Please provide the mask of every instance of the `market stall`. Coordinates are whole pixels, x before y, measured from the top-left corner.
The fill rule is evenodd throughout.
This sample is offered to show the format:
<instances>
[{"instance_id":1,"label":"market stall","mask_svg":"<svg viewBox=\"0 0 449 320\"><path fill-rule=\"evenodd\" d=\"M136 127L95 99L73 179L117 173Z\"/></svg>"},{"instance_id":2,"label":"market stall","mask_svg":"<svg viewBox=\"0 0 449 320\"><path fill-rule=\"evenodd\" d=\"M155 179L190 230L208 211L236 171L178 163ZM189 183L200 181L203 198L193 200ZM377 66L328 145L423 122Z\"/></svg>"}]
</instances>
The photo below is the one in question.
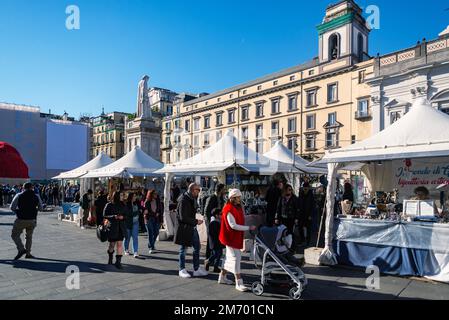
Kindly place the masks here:
<instances>
[{"instance_id":1,"label":"market stall","mask_svg":"<svg viewBox=\"0 0 449 320\"><path fill-rule=\"evenodd\" d=\"M225 183L229 186L240 187L243 191L245 198L253 192L253 198L256 190L252 188L268 187L269 177L276 173L298 172L300 171L288 164L273 160L257 153L249 148L235 137L231 131L228 131L221 139L204 151L190 158L167 166L156 172L166 174L165 194L164 199L165 216L170 217L169 206L170 187L172 179L176 175L203 176L216 176L221 183ZM167 230L169 235L173 235L174 228Z\"/></svg>"},{"instance_id":2,"label":"market stall","mask_svg":"<svg viewBox=\"0 0 449 320\"><path fill-rule=\"evenodd\" d=\"M350 163L357 162L364 163L362 170L370 181L372 201L354 209L350 214L338 217L328 214L326 220L325 247L320 257L320 263L331 265L339 263L364 267L377 264L381 272L393 274L423 276L440 281L449 282L449 266L448 217L444 204L446 199L436 188L449 180L449 116L435 109L424 99L419 99L413 105L410 112L402 118L381 132L363 141L347 147L327 152L319 163L328 163L327 212L334 212L337 169ZM416 187L426 187L430 192L428 199L411 200ZM434 210L435 204L440 205L438 211Z\"/></svg>"}]
</instances>

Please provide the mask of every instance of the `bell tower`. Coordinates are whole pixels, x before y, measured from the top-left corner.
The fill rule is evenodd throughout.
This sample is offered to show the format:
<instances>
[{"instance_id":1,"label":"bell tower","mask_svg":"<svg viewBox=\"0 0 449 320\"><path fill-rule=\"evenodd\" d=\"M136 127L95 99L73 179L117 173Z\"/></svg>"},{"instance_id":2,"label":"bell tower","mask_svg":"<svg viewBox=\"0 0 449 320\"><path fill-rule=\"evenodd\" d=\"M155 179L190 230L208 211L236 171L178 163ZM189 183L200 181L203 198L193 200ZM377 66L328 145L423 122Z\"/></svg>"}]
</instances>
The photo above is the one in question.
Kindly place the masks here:
<instances>
[{"instance_id":1,"label":"bell tower","mask_svg":"<svg viewBox=\"0 0 449 320\"><path fill-rule=\"evenodd\" d=\"M368 53L368 38L370 30L367 26L365 18L362 15L362 9L352 0L344 0L335 4L329 5L326 10L326 14L321 24L317 26L319 34L319 59L320 65L338 60L346 59L350 65L370 59Z\"/></svg>"}]
</instances>

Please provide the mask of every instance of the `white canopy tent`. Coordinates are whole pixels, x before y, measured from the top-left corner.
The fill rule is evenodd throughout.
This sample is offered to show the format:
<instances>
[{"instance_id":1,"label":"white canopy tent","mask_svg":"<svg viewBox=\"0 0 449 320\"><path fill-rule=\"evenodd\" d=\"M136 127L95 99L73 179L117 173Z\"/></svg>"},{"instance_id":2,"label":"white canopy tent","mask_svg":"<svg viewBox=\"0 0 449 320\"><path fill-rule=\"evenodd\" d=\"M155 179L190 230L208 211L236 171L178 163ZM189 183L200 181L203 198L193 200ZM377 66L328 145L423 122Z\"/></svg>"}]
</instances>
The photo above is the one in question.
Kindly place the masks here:
<instances>
[{"instance_id":1,"label":"white canopy tent","mask_svg":"<svg viewBox=\"0 0 449 320\"><path fill-rule=\"evenodd\" d=\"M91 170L81 178L121 177L131 178L136 177L143 177L155 175L155 171L162 168L163 164L155 160L144 152L137 146L133 150L118 160L99 169Z\"/></svg>"},{"instance_id":2,"label":"white canopy tent","mask_svg":"<svg viewBox=\"0 0 449 320\"><path fill-rule=\"evenodd\" d=\"M264 155L265 157L281 162L288 164L303 173L312 174L318 175L327 174L327 169L326 165L322 165L318 167L314 167L310 162L297 155L293 155L293 152L283 145L281 141L277 141L275 145L267 152Z\"/></svg>"},{"instance_id":3,"label":"white canopy tent","mask_svg":"<svg viewBox=\"0 0 449 320\"><path fill-rule=\"evenodd\" d=\"M336 187L336 175L338 169L355 162L364 162L366 166L362 168L374 189L376 190L385 183L384 179L392 176L391 162L395 160L419 158L431 158L449 156L449 115L439 111L432 107L426 99L418 99L405 116L384 130L363 141L341 149L329 151L318 163L328 164L327 213L333 213ZM326 220L325 248L320 257L321 263L331 265L337 264L336 257L332 249L333 225L333 214L328 214ZM385 165L379 166L375 163L379 161Z\"/></svg>"},{"instance_id":4,"label":"white canopy tent","mask_svg":"<svg viewBox=\"0 0 449 320\"><path fill-rule=\"evenodd\" d=\"M204 151L192 157L167 166L162 169L155 172L166 174L164 195L165 218L169 216L170 185L174 175L218 175L228 168L241 168L248 172L256 172L262 175L271 175L277 173L287 173L294 172L299 173L300 171L289 164L270 159L250 149L236 138L231 131L228 131L221 139ZM173 230L171 227L168 231L169 235L173 235Z\"/></svg>"},{"instance_id":5,"label":"white canopy tent","mask_svg":"<svg viewBox=\"0 0 449 320\"><path fill-rule=\"evenodd\" d=\"M87 171L98 169L113 163L113 160L109 156L102 152L94 158L85 164L75 169L65 172L63 172L57 176L52 178L56 180L67 179L75 179L79 178L89 172Z\"/></svg>"}]
</instances>

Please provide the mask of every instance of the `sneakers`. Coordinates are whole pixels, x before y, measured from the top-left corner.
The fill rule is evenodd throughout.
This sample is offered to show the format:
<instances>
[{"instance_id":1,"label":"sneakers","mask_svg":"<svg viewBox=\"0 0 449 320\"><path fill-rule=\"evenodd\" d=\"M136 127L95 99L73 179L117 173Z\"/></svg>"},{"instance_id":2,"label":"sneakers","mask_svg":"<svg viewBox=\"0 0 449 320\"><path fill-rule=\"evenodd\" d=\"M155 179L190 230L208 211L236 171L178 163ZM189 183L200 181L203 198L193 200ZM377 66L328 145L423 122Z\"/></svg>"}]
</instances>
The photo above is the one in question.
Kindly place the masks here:
<instances>
[{"instance_id":1,"label":"sneakers","mask_svg":"<svg viewBox=\"0 0 449 320\"><path fill-rule=\"evenodd\" d=\"M202 268L200 266L199 269L193 272L193 275L196 277L203 277L208 276L208 272Z\"/></svg>"},{"instance_id":2,"label":"sneakers","mask_svg":"<svg viewBox=\"0 0 449 320\"><path fill-rule=\"evenodd\" d=\"M250 290L245 286L242 279L241 280L240 278L236 284L236 290L243 292Z\"/></svg>"},{"instance_id":3,"label":"sneakers","mask_svg":"<svg viewBox=\"0 0 449 320\"><path fill-rule=\"evenodd\" d=\"M134 253L133 257L134 255L134 258L139 258L139 257L138 253Z\"/></svg>"},{"instance_id":4,"label":"sneakers","mask_svg":"<svg viewBox=\"0 0 449 320\"><path fill-rule=\"evenodd\" d=\"M28 259L35 259L35 257L31 254L26 254L25 258Z\"/></svg>"},{"instance_id":5,"label":"sneakers","mask_svg":"<svg viewBox=\"0 0 449 320\"><path fill-rule=\"evenodd\" d=\"M232 285L233 283L233 281L228 279L227 278L225 274L224 277L222 273L221 272L219 276L218 283L221 284Z\"/></svg>"},{"instance_id":6,"label":"sneakers","mask_svg":"<svg viewBox=\"0 0 449 320\"><path fill-rule=\"evenodd\" d=\"M191 276L187 271L186 269L181 269L183 270L179 271L179 277L184 278L191 278Z\"/></svg>"},{"instance_id":7,"label":"sneakers","mask_svg":"<svg viewBox=\"0 0 449 320\"><path fill-rule=\"evenodd\" d=\"M126 250L124 253L125 256L129 256L130 254L129 250Z\"/></svg>"},{"instance_id":8,"label":"sneakers","mask_svg":"<svg viewBox=\"0 0 449 320\"><path fill-rule=\"evenodd\" d=\"M22 256L26 254L27 251L26 250L22 250L21 252L20 250L14 259L15 260L19 260Z\"/></svg>"},{"instance_id":9,"label":"sneakers","mask_svg":"<svg viewBox=\"0 0 449 320\"><path fill-rule=\"evenodd\" d=\"M154 252L153 251L152 249L149 249L149 253L150 255Z\"/></svg>"}]
</instances>

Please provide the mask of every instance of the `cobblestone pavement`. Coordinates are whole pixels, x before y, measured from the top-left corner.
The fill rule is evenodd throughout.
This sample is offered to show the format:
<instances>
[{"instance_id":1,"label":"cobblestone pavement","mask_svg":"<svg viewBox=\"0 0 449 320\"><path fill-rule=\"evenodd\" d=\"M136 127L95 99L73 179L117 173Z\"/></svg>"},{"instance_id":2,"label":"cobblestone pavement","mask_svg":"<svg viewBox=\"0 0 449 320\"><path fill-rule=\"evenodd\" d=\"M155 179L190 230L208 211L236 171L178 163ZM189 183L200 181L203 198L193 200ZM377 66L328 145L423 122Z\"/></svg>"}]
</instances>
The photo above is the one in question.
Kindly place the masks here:
<instances>
[{"instance_id":1,"label":"cobblestone pavement","mask_svg":"<svg viewBox=\"0 0 449 320\"><path fill-rule=\"evenodd\" d=\"M205 278L182 279L178 277L178 247L171 242L157 242L157 253L149 256L146 247L147 239L145 235L139 235L139 246L143 259L136 259L129 255L123 258L124 270L118 270L113 266L107 266L106 244L97 241L94 229L82 230L71 223L58 221L55 213L44 213L39 215L33 243L33 254L37 259L12 261L17 251L10 237L12 226L16 216L6 209L0 209L0 299L51 299L64 300L68 299L87 300L117 299L184 300L243 300L288 299L288 288L267 288L262 298L249 293L240 293L231 286L217 284L218 275L211 273ZM309 280L309 285L302 295L305 300L320 299L449 299L449 285L413 279L388 276L382 276L380 282L380 290L370 291L365 286L367 274L358 269L305 266L304 270ZM70 290L66 289L66 268L72 264L80 269L80 290ZM246 255L242 264L243 276L247 286L258 279L258 271ZM187 256L187 268L192 268L191 259L191 250Z\"/></svg>"}]
</instances>

